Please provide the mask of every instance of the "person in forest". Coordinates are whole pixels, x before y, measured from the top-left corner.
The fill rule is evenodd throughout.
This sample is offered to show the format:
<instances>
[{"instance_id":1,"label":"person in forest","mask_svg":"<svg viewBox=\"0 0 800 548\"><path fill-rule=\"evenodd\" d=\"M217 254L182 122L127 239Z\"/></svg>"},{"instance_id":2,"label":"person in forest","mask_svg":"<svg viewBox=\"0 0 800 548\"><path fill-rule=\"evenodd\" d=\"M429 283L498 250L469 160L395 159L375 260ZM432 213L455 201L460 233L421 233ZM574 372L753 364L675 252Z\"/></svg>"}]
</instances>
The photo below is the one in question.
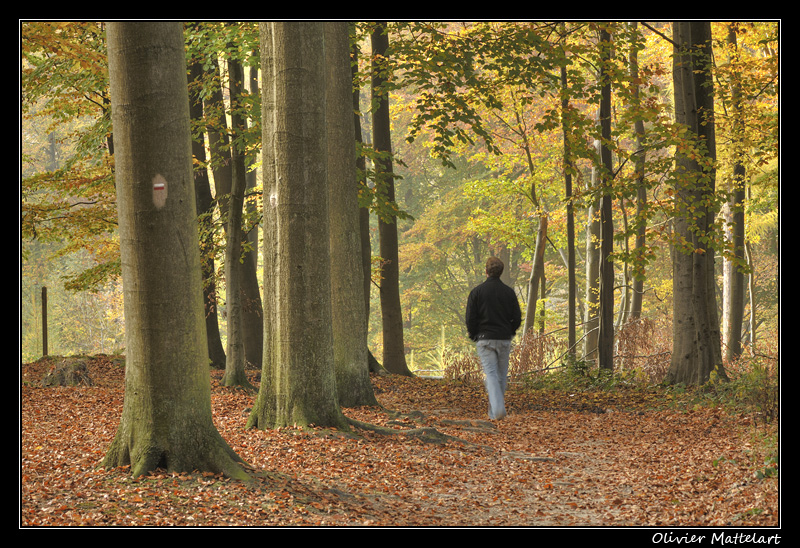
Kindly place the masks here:
<instances>
[{"instance_id":1,"label":"person in forest","mask_svg":"<svg viewBox=\"0 0 800 548\"><path fill-rule=\"evenodd\" d=\"M482 364L489 403L489 419L500 420L506 417L505 398L511 342L521 323L521 310L514 290L499 279L505 267L503 262L495 257L490 257L486 263L486 280L470 291L466 307L466 324L468 336L476 343L477 352Z\"/></svg>"}]
</instances>

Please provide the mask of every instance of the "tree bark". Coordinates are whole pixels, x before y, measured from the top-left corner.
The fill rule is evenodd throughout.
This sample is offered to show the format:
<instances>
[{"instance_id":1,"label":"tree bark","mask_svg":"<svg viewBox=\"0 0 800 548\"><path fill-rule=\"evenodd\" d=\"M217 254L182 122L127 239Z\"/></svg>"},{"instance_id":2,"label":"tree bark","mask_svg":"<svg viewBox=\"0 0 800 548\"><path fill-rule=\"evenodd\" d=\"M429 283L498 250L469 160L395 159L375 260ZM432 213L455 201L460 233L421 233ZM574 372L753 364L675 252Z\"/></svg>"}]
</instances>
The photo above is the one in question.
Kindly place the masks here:
<instances>
[{"instance_id":1,"label":"tree bark","mask_svg":"<svg viewBox=\"0 0 800 548\"><path fill-rule=\"evenodd\" d=\"M383 218L379 216L378 223L380 242L380 255L384 263L380 288L383 340L383 367L391 374L412 375L406 363L402 313L399 286L399 256L396 217ZM377 153L385 156L375 164L376 184L390 204L395 200L394 177L391 156L392 151L388 91L383 89L386 81L386 57L389 44L387 24L378 22L371 36L372 46L372 82L373 104L376 105L373 115L373 144Z\"/></svg>"},{"instance_id":2,"label":"tree bark","mask_svg":"<svg viewBox=\"0 0 800 548\"><path fill-rule=\"evenodd\" d=\"M270 298L265 335L269 356L265 352L260 390L246 426L261 428L316 425L346 430L348 426L338 404L333 355L330 264L330 234L328 210L324 32L322 22L277 22L261 24L263 91L262 107L265 186L265 286ZM266 173L274 164L274 173Z\"/></svg>"},{"instance_id":3,"label":"tree bark","mask_svg":"<svg viewBox=\"0 0 800 548\"><path fill-rule=\"evenodd\" d=\"M711 44L710 22L673 22L673 41L675 45L673 64L676 122L687 129L690 140L679 145L676 154L675 222L674 227L676 240L673 256L673 347L671 363L665 379L666 384L703 384L709 380L713 371L721 379L727 379L722 363L719 322L714 288L713 209L714 178L715 146L713 111L713 86L710 75Z\"/></svg>"},{"instance_id":4,"label":"tree bark","mask_svg":"<svg viewBox=\"0 0 800 548\"><path fill-rule=\"evenodd\" d=\"M605 65L610 63L611 51L611 35L604 27L600 32L601 64L601 100L600 107L602 182L602 192L600 210L600 228L601 232L600 253L600 275L598 353L598 364L601 369L613 370L614 331L613 295L614 287L614 266L611 260L613 249L613 216L612 203L613 169L610 146L611 138L611 83Z\"/></svg>"},{"instance_id":5,"label":"tree bark","mask_svg":"<svg viewBox=\"0 0 800 548\"><path fill-rule=\"evenodd\" d=\"M115 167L126 328L126 364L124 404L119 428L102 464L107 467L130 465L134 477L162 467L171 472L208 471L242 479L247 478L241 460L213 427L203 305L189 122L189 106L183 33L180 22L110 22L107 27L109 76L116 147Z\"/></svg>"},{"instance_id":6,"label":"tree bark","mask_svg":"<svg viewBox=\"0 0 800 548\"><path fill-rule=\"evenodd\" d=\"M567 254L568 286L568 353L573 356L575 355L576 334L576 293L575 234L572 189L572 154L570 144L570 134L567 114L570 108L567 92L568 85L566 65L561 65L561 83L563 96L561 105L562 109L563 166L564 176L567 223Z\"/></svg>"},{"instance_id":7,"label":"tree bark","mask_svg":"<svg viewBox=\"0 0 800 548\"><path fill-rule=\"evenodd\" d=\"M350 35L348 22L325 22L325 45L327 77L328 184L330 221L333 346L339 404L345 407L377 404L370 380L367 345L367 319L364 306L364 276L361 258L361 246L356 165L355 130L353 122L352 97L353 82L350 61Z\"/></svg>"},{"instance_id":8,"label":"tree bark","mask_svg":"<svg viewBox=\"0 0 800 548\"><path fill-rule=\"evenodd\" d=\"M372 272L372 255L370 231L370 208L364 204L359 206L359 223L361 247L361 254L363 277L363 292L365 303L365 316L368 326L371 306ZM352 94L355 141L360 147L363 143L360 114L360 92L358 86L353 86ZM357 172L357 183L358 192L367 191L366 162L364 155L359 153L356 160ZM354 83L358 75L358 66L359 50L357 42L353 41L351 45L351 72ZM386 372L368 347L367 349L369 368L370 372L386 374Z\"/></svg>"},{"instance_id":9,"label":"tree bark","mask_svg":"<svg viewBox=\"0 0 800 548\"><path fill-rule=\"evenodd\" d=\"M228 200L228 207L225 256L227 331L226 368L220 383L224 386L235 386L250 389L254 387L246 377L247 358L245 347L245 312L247 296L244 289L245 271L245 255L252 253L245 250L243 244L246 240L242 226L246 181L244 153L236 143L231 148L232 183ZM231 101L234 105L239 102L243 92L244 79L241 64L232 58L228 61ZM236 108L232 108L231 125L235 136L244 130L244 121Z\"/></svg>"},{"instance_id":10,"label":"tree bark","mask_svg":"<svg viewBox=\"0 0 800 548\"><path fill-rule=\"evenodd\" d=\"M538 300L540 293L540 287L544 289L544 254L547 241L548 219L546 214L541 214L539 218L539 224L535 246L534 259L529 280L527 305L523 330L524 335L529 334L529 331L535 328L536 322L536 312Z\"/></svg>"},{"instance_id":11,"label":"tree bark","mask_svg":"<svg viewBox=\"0 0 800 548\"><path fill-rule=\"evenodd\" d=\"M730 361L736 359L742 352L742 333L744 313L745 293L744 266L747 262L745 248L745 199L746 171L743 160L743 149L744 115L741 102L741 87L735 80L731 85L733 128L734 165L731 183L728 189L729 197L725 206L726 234L733 248L733 257L723 259L723 343L725 351L725 360ZM734 25L729 25L728 44L734 50L734 63L737 52L737 39Z\"/></svg>"},{"instance_id":12,"label":"tree bark","mask_svg":"<svg viewBox=\"0 0 800 548\"><path fill-rule=\"evenodd\" d=\"M593 363L597 361L597 352L599 329L599 289L600 267L600 249L599 244L601 236L599 211L600 207L600 200L594 196L587 211L586 242L585 252L586 256L585 273L586 277L585 298L586 304L584 321L585 325L584 346L584 355L586 360ZM595 194L600 184L600 170L596 165L592 170L591 185ZM600 149L600 143L598 139L595 143L595 149L599 155Z\"/></svg>"},{"instance_id":13,"label":"tree bark","mask_svg":"<svg viewBox=\"0 0 800 548\"><path fill-rule=\"evenodd\" d=\"M211 163L216 197L223 226L227 234L230 195L233 186L234 168L234 160L231 149L232 144L228 135L228 127L223 92L221 86L216 86L204 102L208 123L209 149L211 153ZM243 296L242 324L243 328L242 336L247 363L260 366L263 353L263 319L262 306L256 272L255 251L245 257L244 266L239 290ZM222 82L222 75L217 60L213 57L212 64L216 82ZM241 78L240 74L233 73L234 78ZM238 172L245 172L244 168L240 167ZM240 86L241 82L232 85Z\"/></svg>"},{"instance_id":14,"label":"tree bark","mask_svg":"<svg viewBox=\"0 0 800 548\"><path fill-rule=\"evenodd\" d=\"M201 239L200 240L206 329L210 367L217 369L225 369L225 353L221 340L218 317L218 305L215 272L215 263L213 247L213 223L211 218L214 208L214 202L210 187L204 139L201 134L198 138L192 140L192 152L194 159L196 205L199 218ZM190 117L198 125L203 119L203 107L199 92L202 78L202 66L195 61L190 67Z\"/></svg>"},{"instance_id":15,"label":"tree bark","mask_svg":"<svg viewBox=\"0 0 800 548\"><path fill-rule=\"evenodd\" d=\"M628 320L635 320L641 318L643 300L645 271L645 262L644 257L646 241L646 226L647 222L645 214L647 205L647 197L644 172L646 163L646 156L644 147L645 129L641 116L637 115L634 125L634 132L636 140L635 164L636 188L636 212L634 220L636 234L634 248L635 263L633 270L633 282L628 316ZM634 45L629 56L629 62L634 108L640 108L639 75L638 52ZM637 23L632 23L634 31Z\"/></svg>"},{"instance_id":16,"label":"tree bark","mask_svg":"<svg viewBox=\"0 0 800 548\"><path fill-rule=\"evenodd\" d=\"M246 222L243 226L244 237L250 250L244 257L244 274L243 287L245 299L243 310L245 346L245 351L248 368L260 370L263 353L263 305L260 284L258 277L259 241L260 222L256 221L261 214L254 202L246 200L244 206L244 218ZM258 175L253 165L258 161L258 154L248 155L245 150L245 176L246 180L245 195L256 192ZM258 67L250 67L250 97L258 96ZM241 125L245 126L249 122L244 120ZM251 119L249 123L254 124Z\"/></svg>"}]
</instances>

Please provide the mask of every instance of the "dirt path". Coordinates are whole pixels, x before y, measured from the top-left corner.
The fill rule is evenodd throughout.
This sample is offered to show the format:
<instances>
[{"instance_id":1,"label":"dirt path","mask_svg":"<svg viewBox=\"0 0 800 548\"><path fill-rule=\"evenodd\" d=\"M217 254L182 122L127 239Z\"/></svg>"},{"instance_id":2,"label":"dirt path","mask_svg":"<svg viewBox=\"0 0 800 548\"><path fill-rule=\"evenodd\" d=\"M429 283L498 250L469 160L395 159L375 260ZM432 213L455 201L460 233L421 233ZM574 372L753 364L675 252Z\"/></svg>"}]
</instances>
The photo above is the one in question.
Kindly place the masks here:
<instances>
[{"instance_id":1,"label":"dirt path","mask_svg":"<svg viewBox=\"0 0 800 548\"><path fill-rule=\"evenodd\" d=\"M509 391L510 416L499 424L486 421L483 387L417 379L373 378L382 408L346 409L348 417L403 432L427 428L451 437L445 442L400 434L391 436L364 430L345 433L288 429L261 431L244 429L252 396L215 386L211 395L216 424L225 439L252 467L257 480L249 486L202 474L155 474L134 482L124 469L107 471L96 468L116 430L123 398L120 365L93 365L94 387L39 388L34 380L41 373L24 367L21 406L20 525L165 526L282 526L437 527L441 526L590 527L778 527L778 478L757 479L745 419L714 410L651 411L632 397L529 393Z\"/></svg>"}]
</instances>

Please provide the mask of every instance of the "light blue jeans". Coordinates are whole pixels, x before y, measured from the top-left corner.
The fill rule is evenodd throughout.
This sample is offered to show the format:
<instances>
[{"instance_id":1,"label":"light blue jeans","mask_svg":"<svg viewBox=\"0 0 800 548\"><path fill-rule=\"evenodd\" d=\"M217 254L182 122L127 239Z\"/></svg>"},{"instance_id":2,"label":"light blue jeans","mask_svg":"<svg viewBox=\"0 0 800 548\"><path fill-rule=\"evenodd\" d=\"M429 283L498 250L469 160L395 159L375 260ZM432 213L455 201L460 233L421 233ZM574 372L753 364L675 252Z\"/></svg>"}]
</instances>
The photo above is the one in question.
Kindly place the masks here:
<instances>
[{"instance_id":1,"label":"light blue jeans","mask_svg":"<svg viewBox=\"0 0 800 548\"><path fill-rule=\"evenodd\" d=\"M490 419L494 420L503 419L506 415L504 396L507 385L509 361L511 346L511 340L483 339L477 341L477 352L481 362L484 374L484 380L489 402L488 414Z\"/></svg>"}]
</instances>

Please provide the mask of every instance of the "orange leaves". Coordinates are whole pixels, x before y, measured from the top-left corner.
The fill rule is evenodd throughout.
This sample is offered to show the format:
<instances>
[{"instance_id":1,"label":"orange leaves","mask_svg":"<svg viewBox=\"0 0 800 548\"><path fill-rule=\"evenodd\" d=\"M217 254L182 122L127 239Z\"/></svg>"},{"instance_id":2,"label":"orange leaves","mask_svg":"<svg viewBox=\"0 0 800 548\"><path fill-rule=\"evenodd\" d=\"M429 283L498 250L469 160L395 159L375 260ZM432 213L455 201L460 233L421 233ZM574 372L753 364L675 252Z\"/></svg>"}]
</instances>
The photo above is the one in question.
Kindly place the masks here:
<instances>
[{"instance_id":1,"label":"orange leaves","mask_svg":"<svg viewBox=\"0 0 800 548\"><path fill-rule=\"evenodd\" d=\"M460 441L433 444L414 437L363 431L348 433L304 431L290 428L266 431L244 429L252 396L219 387L212 377L214 423L234 450L254 467L252 484L231 481L210 473L171 474L163 471L131 480L128 469L104 470L96 468L113 436L122 405L122 369L101 361L90 371L97 384L91 388L45 389L33 387L46 365L24 366L22 376L30 384L21 388L21 526L483 526L774 526L778 517L778 481L774 478L758 479L748 465L748 429L740 428L742 419L713 409L655 411L653 394L528 392L512 387L507 396L511 415L499 424L485 420L485 396L481 385L389 376L372 378L382 408L348 408L344 413L355 419L401 431L424 427L436 429Z\"/></svg>"}]
</instances>

